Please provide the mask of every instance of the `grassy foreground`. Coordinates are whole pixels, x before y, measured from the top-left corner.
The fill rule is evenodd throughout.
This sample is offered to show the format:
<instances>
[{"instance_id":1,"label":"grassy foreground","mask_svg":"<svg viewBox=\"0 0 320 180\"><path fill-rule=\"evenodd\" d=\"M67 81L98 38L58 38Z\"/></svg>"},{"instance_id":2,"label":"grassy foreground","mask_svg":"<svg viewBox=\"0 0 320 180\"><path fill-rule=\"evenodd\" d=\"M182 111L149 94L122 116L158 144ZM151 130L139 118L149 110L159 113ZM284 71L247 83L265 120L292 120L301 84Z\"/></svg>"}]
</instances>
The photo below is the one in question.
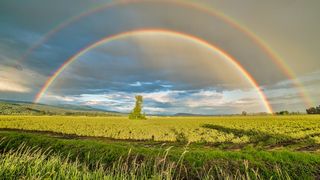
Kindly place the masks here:
<instances>
[{"instance_id":1,"label":"grassy foreground","mask_svg":"<svg viewBox=\"0 0 320 180\"><path fill-rule=\"evenodd\" d=\"M44 178L48 177L57 179L72 178L77 179L81 178L98 179L126 179L130 178L135 179L145 178L162 179L184 178L193 179L211 179L215 178L220 179L231 178L240 179L244 178L261 179L267 179L271 178L278 179L314 179L320 176L320 155L317 153L309 153L285 151L262 151L249 147L240 151L224 151L193 147L189 149L183 146L169 147L165 145L155 144L150 144L142 147L141 143L129 142L117 142L71 139L26 133L10 132L1 131L0 134L1 141L0 146L1 151L0 156L0 176L6 179L17 178Z\"/></svg>"}]
</instances>

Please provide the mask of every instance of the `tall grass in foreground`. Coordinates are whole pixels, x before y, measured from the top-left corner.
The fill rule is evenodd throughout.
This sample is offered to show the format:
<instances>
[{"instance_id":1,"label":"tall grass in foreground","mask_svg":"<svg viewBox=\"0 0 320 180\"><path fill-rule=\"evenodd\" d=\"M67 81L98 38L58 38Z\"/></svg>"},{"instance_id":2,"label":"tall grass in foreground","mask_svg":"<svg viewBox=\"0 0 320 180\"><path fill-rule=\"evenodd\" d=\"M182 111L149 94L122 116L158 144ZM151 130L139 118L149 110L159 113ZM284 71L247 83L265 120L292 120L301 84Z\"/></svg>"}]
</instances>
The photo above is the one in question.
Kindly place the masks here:
<instances>
[{"instance_id":1,"label":"tall grass in foreground","mask_svg":"<svg viewBox=\"0 0 320 180\"><path fill-rule=\"evenodd\" d=\"M190 169L183 162L184 155L187 151L181 154L179 161L169 161L167 157L170 148L165 151L154 158L145 159L140 156L134 156L129 154L126 158L119 158L119 160L111 164L104 164L98 161L95 166L89 166L77 160L73 161L68 158L63 158L57 154L52 153L50 150L43 150L39 148L30 148L23 144L17 149L4 151L0 155L0 179L77 179L261 179L258 169L249 168L249 164L248 161L244 161L241 168L233 172L218 165L213 165L212 167L200 169L195 172L188 172ZM287 173L283 173L280 168L276 168L277 174L269 179L290 179Z\"/></svg>"}]
</instances>

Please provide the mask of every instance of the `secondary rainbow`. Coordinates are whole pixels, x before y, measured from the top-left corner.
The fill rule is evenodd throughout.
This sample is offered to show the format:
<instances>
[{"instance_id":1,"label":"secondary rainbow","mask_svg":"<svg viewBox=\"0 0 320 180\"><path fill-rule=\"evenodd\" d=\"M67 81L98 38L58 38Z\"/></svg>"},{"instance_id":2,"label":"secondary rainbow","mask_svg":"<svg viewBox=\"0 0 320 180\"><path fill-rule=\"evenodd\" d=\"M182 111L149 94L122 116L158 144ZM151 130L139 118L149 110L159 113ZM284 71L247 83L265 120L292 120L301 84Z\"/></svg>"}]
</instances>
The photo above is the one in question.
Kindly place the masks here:
<instances>
[{"instance_id":1,"label":"secondary rainbow","mask_svg":"<svg viewBox=\"0 0 320 180\"><path fill-rule=\"evenodd\" d=\"M105 4L89 10L76 16L70 18L63 22L59 24L45 35L38 41L34 45L30 47L22 57L22 60L26 59L32 52L46 42L57 33L66 27L82 19L83 18L91 15L117 6L128 5L136 3L166 3L175 4L181 6L193 8L207 14L218 18L232 27L238 30L244 34L248 37L266 53L270 58L287 77L293 82L294 86L298 89L300 96L304 100L305 105L310 106L313 104L313 101L308 94L301 82L297 80L296 75L280 56L260 37L245 26L219 11L211 7L209 8L204 5L189 1L171 0L121 0L117 1L109 2Z\"/></svg>"},{"instance_id":2,"label":"secondary rainbow","mask_svg":"<svg viewBox=\"0 0 320 180\"><path fill-rule=\"evenodd\" d=\"M140 29L142 30L137 30L119 33L120 34L115 34L102 39L82 49L75 54L63 63L57 71L53 73L53 75L49 78L36 96L34 102L38 103L44 95L51 85L64 70L81 56L87 52L101 45L112 41L117 40L131 36L135 35L154 34L160 33L184 38L200 45L207 48L212 51L218 54L218 55L226 60L240 72L253 87L258 91L259 97L262 101L265 108L268 113L272 113L272 108L269 103L265 95L258 85L254 78L241 66L241 64L230 55L223 50L212 44L204 40L194 36L184 33L170 30L160 29Z\"/></svg>"}]
</instances>

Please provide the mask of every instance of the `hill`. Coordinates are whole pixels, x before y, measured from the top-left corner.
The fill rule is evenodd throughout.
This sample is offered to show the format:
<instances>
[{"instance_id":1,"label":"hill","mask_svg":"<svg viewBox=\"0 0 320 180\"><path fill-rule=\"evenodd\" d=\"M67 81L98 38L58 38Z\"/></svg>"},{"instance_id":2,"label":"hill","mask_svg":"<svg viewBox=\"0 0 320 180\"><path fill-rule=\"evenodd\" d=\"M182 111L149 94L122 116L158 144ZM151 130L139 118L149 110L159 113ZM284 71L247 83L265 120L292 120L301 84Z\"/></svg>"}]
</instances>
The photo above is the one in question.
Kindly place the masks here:
<instances>
[{"instance_id":1,"label":"hill","mask_svg":"<svg viewBox=\"0 0 320 180\"><path fill-rule=\"evenodd\" d=\"M38 104L27 102L16 101L12 101L0 100L0 115L57 115L90 116L119 116L124 115L118 112L111 111L107 111L86 106L66 105L60 105L56 106L43 104Z\"/></svg>"}]
</instances>

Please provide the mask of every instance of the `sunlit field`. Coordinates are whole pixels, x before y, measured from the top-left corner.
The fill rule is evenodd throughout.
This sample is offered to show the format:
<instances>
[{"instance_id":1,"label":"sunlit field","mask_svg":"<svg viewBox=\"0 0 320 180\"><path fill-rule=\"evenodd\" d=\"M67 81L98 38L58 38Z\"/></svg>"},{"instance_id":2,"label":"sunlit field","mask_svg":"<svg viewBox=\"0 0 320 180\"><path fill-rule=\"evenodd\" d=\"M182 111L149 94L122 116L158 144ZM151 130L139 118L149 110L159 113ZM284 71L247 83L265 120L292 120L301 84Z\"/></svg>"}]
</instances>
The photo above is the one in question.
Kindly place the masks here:
<instances>
[{"instance_id":1,"label":"sunlit field","mask_svg":"<svg viewBox=\"0 0 320 180\"><path fill-rule=\"evenodd\" d=\"M314 144L320 144L320 116L302 116L254 116L198 117L151 117L147 120L130 120L126 117L83 117L61 116L0 116L0 128L40 131L47 131L72 135L96 137L103 137L115 139L130 140L148 140L168 142L174 142L179 141L199 143L233 143L237 144L246 143L266 143L275 144L283 142L287 142L296 143L300 141L305 141Z\"/></svg>"},{"instance_id":2,"label":"sunlit field","mask_svg":"<svg viewBox=\"0 0 320 180\"><path fill-rule=\"evenodd\" d=\"M150 117L146 120L131 120L124 116L120 117L53 116L0 116L0 140L1 156L0 175L4 177L41 178L55 177L59 178L124 179L130 178L179 179L183 178L196 179L250 179L263 179L267 178L284 179L314 178L319 173L320 155L320 116L294 115L290 116L235 116L213 117ZM26 162L34 164L27 169Z\"/></svg>"}]
</instances>

